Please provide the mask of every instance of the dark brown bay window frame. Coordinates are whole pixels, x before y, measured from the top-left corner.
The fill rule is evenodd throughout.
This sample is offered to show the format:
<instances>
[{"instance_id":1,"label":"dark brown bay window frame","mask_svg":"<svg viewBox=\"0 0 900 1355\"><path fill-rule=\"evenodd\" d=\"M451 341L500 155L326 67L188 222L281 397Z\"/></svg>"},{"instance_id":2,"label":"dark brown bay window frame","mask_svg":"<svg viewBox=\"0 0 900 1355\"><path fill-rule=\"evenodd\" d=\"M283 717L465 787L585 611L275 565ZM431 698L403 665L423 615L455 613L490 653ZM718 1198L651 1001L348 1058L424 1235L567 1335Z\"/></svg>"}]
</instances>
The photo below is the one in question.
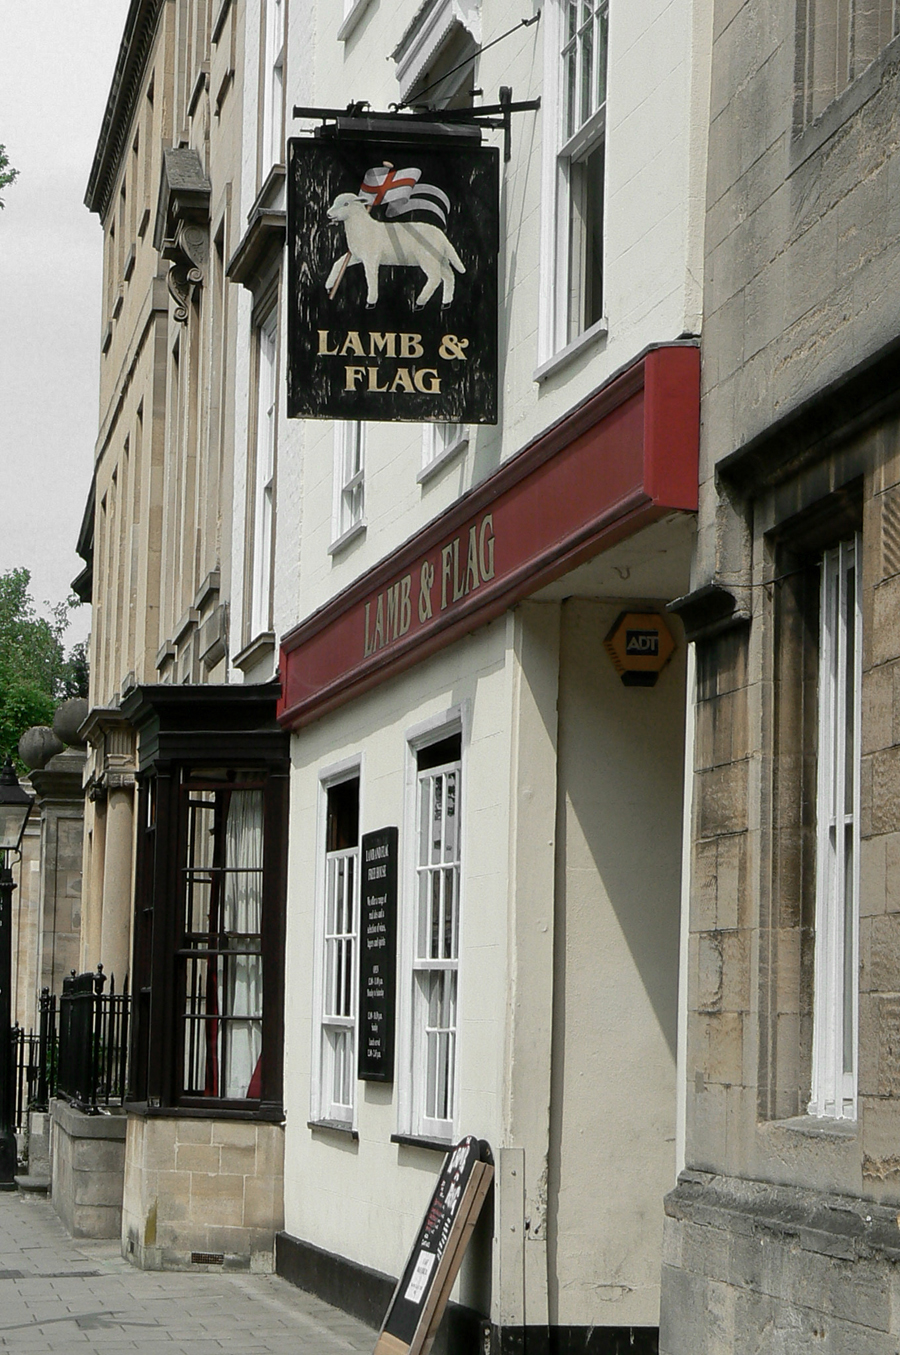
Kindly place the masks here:
<instances>
[{"instance_id":1,"label":"dark brown bay window frame","mask_svg":"<svg viewBox=\"0 0 900 1355\"><path fill-rule=\"evenodd\" d=\"M276 683L261 686L140 688L127 696L122 709L138 730L140 757L133 968L134 984L130 1112L151 1115L279 1120L283 1119L283 1016L285 911L290 739L275 724ZM235 1023L226 1000L228 971L244 954L249 972L258 953L262 979L261 1046L245 1095L223 1095L214 1075L224 1073L225 1025ZM245 883L259 871L260 930L242 930L227 918L227 877L238 878L226 854L225 837L229 807L236 791L252 789L262 794L262 862L239 872ZM214 829L213 849L200 864L189 861L191 803L206 800L211 812L202 830ZM188 1081L185 1064L192 1051L195 1069L206 1062L203 1091ZM192 882L205 895L202 907L189 918L187 908ZM238 1022L249 1038L251 1052L257 1052L252 1020ZM201 984L187 982L192 971ZM188 1029L194 1027L193 1049Z\"/></svg>"}]
</instances>

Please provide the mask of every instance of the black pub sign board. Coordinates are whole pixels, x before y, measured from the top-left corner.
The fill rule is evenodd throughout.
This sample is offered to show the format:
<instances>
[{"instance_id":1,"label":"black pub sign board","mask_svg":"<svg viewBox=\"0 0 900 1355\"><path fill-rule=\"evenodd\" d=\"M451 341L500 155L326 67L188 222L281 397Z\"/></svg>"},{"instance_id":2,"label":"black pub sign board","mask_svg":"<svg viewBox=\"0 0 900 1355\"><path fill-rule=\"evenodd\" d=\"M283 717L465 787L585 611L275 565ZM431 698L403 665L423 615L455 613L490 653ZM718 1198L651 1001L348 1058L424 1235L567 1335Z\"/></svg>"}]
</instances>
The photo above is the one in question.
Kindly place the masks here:
<instances>
[{"instance_id":1,"label":"black pub sign board","mask_svg":"<svg viewBox=\"0 0 900 1355\"><path fill-rule=\"evenodd\" d=\"M499 150L481 145L477 137L415 135L382 122L377 135L340 126L288 142L288 342L287 415L347 420L496 423L499 218Z\"/></svg>"},{"instance_id":2,"label":"black pub sign board","mask_svg":"<svg viewBox=\"0 0 900 1355\"><path fill-rule=\"evenodd\" d=\"M362 839L362 865L358 1010L360 1014L357 1073L360 1080L389 1082L393 1081L397 939L396 933L398 864L397 859L398 827L388 827L365 835Z\"/></svg>"}]
</instances>

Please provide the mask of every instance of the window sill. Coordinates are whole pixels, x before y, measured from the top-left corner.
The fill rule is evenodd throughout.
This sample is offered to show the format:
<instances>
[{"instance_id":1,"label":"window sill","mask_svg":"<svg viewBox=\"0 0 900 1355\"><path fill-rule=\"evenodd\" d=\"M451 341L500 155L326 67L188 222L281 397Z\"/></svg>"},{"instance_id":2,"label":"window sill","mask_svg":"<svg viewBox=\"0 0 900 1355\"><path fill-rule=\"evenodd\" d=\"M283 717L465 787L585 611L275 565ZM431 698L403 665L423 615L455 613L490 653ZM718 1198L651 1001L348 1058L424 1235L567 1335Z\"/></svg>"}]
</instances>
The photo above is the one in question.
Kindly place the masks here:
<instances>
[{"instance_id":1,"label":"window sill","mask_svg":"<svg viewBox=\"0 0 900 1355\"><path fill-rule=\"evenodd\" d=\"M340 553L356 539L365 534L367 527L365 518L348 529L340 536L333 540L327 549L329 555L334 556Z\"/></svg>"},{"instance_id":2,"label":"window sill","mask_svg":"<svg viewBox=\"0 0 900 1355\"><path fill-rule=\"evenodd\" d=\"M350 37L369 5L369 0L354 0L352 7L343 20L338 30L337 39L343 42Z\"/></svg>"},{"instance_id":3,"label":"window sill","mask_svg":"<svg viewBox=\"0 0 900 1355\"><path fill-rule=\"evenodd\" d=\"M244 671L259 664L265 659L274 657L276 645L274 632L268 631L259 634L255 637L234 656L232 661L234 666Z\"/></svg>"},{"instance_id":4,"label":"window sill","mask_svg":"<svg viewBox=\"0 0 900 1355\"><path fill-rule=\"evenodd\" d=\"M390 1142L404 1146L420 1148L445 1154L455 1146L452 1139L444 1140L409 1134L391 1134Z\"/></svg>"},{"instance_id":5,"label":"window sill","mask_svg":"<svg viewBox=\"0 0 900 1355\"><path fill-rule=\"evenodd\" d=\"M216 16L213 22L211 40L213 45L217 45L221 37L223 27L231 6L232 0L221 0Z\"/></svg>"},{"instance_id":6,"label":"window sill","mask_svg":"<svg viewBox=\"0 0 900 1355\"><path fill-rule=\"evenodd\" d=\"M435 457L417 473L416 480L421 485L426 484L439 473L462 452L469 447L469 435L465 434Z\"/></svg>"},{"instance_id":7,"label":"window sill","mask_svg":"<svg viewBox=\"0 0 900 1355\"><path fill-rule=\"evenodd\" d=\"M358 1141L359 1136L357 1131L349 1123L335 1120L321 1119L323 1120L308 1120L307 1127L312 1131L327 1131L337 1133L354 1141Z\"/></svg>"},{"instance_id":8,"label":"window sill","mask_svg":"<svg viewBox=\"0 0 900 1355\"><path fill-rule=\"evenodd\" d=\"M261 1105L255 1108L246 1108L233 1104L215 1104L211 1101L201 1106L193 1105L159 1106L150 1105L146 1102L126 1102L123 1108L126 1114L143 1118L163 1118L186 1119L259 1121L280 1123L284 1121L284 1112L282 1107L269 1104Z\"/></svg>"},{"instance_id":9,"label":"window sill","mask_svg":"<svg viewBox=\"0 0 900 1355\"><path fill-rule=\"evenodd\" d=\"M801 1115L787 1119L769 1122L769 1128L820 1139L825 1138L850 1139L857 1137L858 1121L846 1119L834 1119L809 1115Z\"/></svg>"},{"instance_id":10,"label":"window sill","mask_svg":"<svg viewBox=\"0 0 900 1355\"><path fill-rule=\"evenodd\" d=\"M533 374L533 381L540 384L553 377L594 345L607 336L608 330L608 321L604 316L586 331L538 367Z\"/></svg>"}]
</instances>

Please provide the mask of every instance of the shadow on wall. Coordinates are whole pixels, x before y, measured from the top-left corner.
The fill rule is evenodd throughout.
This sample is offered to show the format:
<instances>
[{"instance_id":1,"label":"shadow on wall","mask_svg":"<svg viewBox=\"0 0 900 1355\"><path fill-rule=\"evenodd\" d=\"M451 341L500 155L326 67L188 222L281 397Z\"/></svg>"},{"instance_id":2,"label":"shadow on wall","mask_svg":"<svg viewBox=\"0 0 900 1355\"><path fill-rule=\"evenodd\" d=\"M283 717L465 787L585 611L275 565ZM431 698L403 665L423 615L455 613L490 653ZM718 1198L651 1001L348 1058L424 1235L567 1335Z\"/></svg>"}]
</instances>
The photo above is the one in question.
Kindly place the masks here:
<instances>
[{"instance_id":1,"label":"shadow on wall","mask_svg":"<svg viewBox=\"0 0 900 1355\"><path fill-rule=\"evenodd\" d=\"M684 740L685 646L680 634L676 651L654 688L624 687L603 648L603 640L621 608L616 605L574 599L564 604L561 648L559 765L561 802L558 841L561 927L568 930L584 912L609 906L673 1060L676 1052ZM613 920L609 917L600 926L599 941ZM561 945L559 957L566 968L567 945ZM603 957L597 956L597 969L602 972Z\"/></svg>"}]
</instances>

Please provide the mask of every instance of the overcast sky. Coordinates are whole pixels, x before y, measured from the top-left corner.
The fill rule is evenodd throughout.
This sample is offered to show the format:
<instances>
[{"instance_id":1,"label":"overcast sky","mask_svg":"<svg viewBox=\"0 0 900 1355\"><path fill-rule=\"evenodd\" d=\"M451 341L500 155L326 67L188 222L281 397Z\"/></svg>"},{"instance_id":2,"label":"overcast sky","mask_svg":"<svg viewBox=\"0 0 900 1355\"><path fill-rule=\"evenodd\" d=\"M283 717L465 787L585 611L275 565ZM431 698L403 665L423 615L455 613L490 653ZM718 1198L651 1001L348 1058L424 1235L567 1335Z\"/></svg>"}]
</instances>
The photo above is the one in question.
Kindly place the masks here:
<instances>
[{"instance_id":1,"label":"overcast sky","mask_svg":"<svg viewBox=\"0 0 900 1355\"><path fill-rule=\"evenodd\" d=\"M74 550L90 483L94 443L97 431L102 239L99 220L83 206L84 194L128 7L128 0L0 0L0 140L20 178L2 193L5 204L0 223L0 573L21 565L31 570L33 596L39 604L64 599L82 564ZM86 637L90 622L87 606L76 613L66 643Z\"/></svg>"}]
</instances>

